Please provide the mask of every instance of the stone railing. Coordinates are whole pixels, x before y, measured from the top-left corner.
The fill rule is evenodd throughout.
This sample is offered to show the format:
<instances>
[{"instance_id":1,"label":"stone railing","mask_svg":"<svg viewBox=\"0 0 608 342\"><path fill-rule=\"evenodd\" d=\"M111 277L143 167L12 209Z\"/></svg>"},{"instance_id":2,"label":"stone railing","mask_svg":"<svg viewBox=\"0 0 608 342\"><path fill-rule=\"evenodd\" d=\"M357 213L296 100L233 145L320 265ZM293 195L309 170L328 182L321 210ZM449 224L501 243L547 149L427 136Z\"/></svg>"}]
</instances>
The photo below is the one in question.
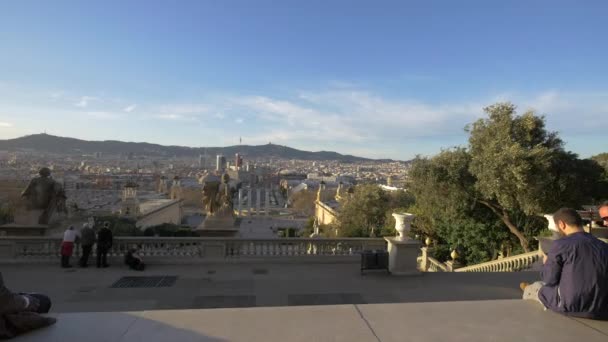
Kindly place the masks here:
<instances>
[{"instance_id":1,"label":"stone railing","mask_svg":"<svg viewBox=\"0 0 608 342\"><path fill-rule=\"evenodd\" d=\"M242 258L263 259L271 258L282 259L293 257L333 257L344 256L348 257L357 256L364 250L386 250L386 243L383 239L361 238L333 238L329 239L307 238L286 238L260 239L199 237L116 237L108 256L112 258L122 258L132 246L137 245L139 249L139 254L146 260L166 261L211 259L216 260L228 259L233 260ZM29 260L33 261L56 260L60 257L61 239L44 237L0 237L0 261ZM74 256L79 257L81 248L75 248Z\"/></svg>"},{"instance_id":2,"label":"stone railing","mask_svg":"<svg viewBox=\"0 0 608 342\"><path fill-rule=\"evenodd\" d=\"M443 263L439 261L432 257L428 257L427 260L427 268L426 272L448 272L448 268L447 268L446 264Z\"/></svg>"},{"instance_id":3,"label":"stone railing","mask_svg":"<svg viewBox=\"0 0 608 342\"><path fill-rule=\"evenodd\" d=\"M454 272L514 272L526 270L532 268L534 264L540 260L542 255L540 251L532 251L534 252L525 253L505 258L470 266L462 268L455 269Z\"/></svg>"}]
</instances>

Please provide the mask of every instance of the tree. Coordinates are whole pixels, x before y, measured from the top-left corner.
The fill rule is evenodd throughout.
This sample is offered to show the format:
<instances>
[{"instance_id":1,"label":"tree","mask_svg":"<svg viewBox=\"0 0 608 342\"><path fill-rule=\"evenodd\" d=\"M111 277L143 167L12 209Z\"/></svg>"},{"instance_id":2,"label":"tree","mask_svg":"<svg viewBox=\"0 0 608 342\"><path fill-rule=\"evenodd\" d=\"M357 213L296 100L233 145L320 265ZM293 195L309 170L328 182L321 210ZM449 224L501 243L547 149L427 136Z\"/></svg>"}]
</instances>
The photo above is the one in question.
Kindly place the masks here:
<instances>
[{"instance_id":1,"label":"tree","mask_svg":"<svg viewBox=\"0 0 608 342\"><path fill-rule=\"evenodd\" d=\"M601 153L597 155L591 157L591 159L595 161L600 165L608 172L608 153Z\"/></svg>"},{"instance_id":2,"label":"tree","mask_svg":"<svg viewBox=\"0 0 608 342\"><path fill-rule=\"evenodd\" d=\"M298 192L291 197L291 206L294 211L302 215L309 216L313 216L315 212L315 208L316 192L307 190L303 190Z\"/></svg>"},{"instance_id":3,"label":"tree","mask_svg":"<svg viewBox=\"0 0 608 342\"><path fill-rule=\"evenodd\" d=\"M564 205L578 207L598 197L603 186L601 168L596 162L578 159L577 155L564 150L557 134L546 130L544 119L529 111L518 117L515 112L515 106L509 103L498 103L484 109L489 117L478 120L466 129L470 134L468 148L457 148L443 151L431 159L417 158L410 171L410 189L416 198L414 213L418 215L416 227L426 234L437 236L454 243L475 245L479 241L484 241L483 236L491 236L495 239L504 239L504 235L496 231L502 225L518 241L524 251L530 251L529 238L538 233L546 223L538 215L551 212ZM455 228L454 222L460 222L462 228ZM478 250L472 258L482 257ZM492 245L496 246L500 241L494 240ZM495 225L497 219L501 225Z\"/></svg>"},{"instance_id":4,"label":"tree","mask_svg":"<svg viewBox=\"0 0 608 342\"><path fill-rule=\"evenodd\" d=\"M440 244L446 244L452 248L462 247L465 251L461 256L461 260L466 264L486 261L495 257L499 248L503 242L509 240L509 235L504 229L490 210L484 206L478 204L473 196L475 179L468 170L470 162L470 156L463 147L443 151L433 158L415 158L409 173L410 181L407 187L415 197L416 201L410 211L416 215L413 229L415 233L428 236Z\"/></svg>"},{"instance_id":5,"label":"tree","mask_svg":"<svg viewBox=\"0 0 608 342\"><path fill-rule=\"evenodd\" d=\"M526 215L537 215L555 210L565 202L577 203L584 197L588 197L588 188L574 193L573 183L570 178L583 176L577 172L586 169L586 175L592 176L589 183L593 184L598 181L596 169L578 160L576 155L564 151L562 141L555 132L546 131L544 117L536 116L534 112L529 111L517 117L515 105L508 103L497 103L484 109L488 116L473 123L468 129L470 133L469 142L469 151L471 158L469 169L472 176L476 179L472 195L476 197L476 201L486 206L504 223L511 233L517 237L522 247L526 252L530 251L528 238L514 222L513 215L520 212ZM566 170L562 169L565 164Z\"/></svg>"},{"instance_id":6,"label":"tree","mask_svg":"<svg viewBox=\"0 0 608 342\"><path fill-rule=\"evenodd\" d=\"M343 203L338 211L337 224L338 235L345 237L361 237L380 236L384 234L393 234L394 220L390 214L396 210L405 210L412 204L413 200L412 196L403 191L391 192L387 192L376 185L370 184L365 184L356 186L353 193Z\"/></svg>"}]
</instances>

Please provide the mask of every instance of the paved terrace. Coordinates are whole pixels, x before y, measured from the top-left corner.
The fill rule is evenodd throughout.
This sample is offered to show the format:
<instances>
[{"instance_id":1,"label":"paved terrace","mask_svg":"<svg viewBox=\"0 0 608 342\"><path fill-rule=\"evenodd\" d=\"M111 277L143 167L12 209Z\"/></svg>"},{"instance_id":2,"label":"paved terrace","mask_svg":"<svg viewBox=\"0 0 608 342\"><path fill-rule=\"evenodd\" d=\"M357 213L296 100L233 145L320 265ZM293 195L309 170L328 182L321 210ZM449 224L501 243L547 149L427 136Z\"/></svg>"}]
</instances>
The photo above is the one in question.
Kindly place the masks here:
<instances>
[{"instance_id":1,"label":"paved terrace","mask_svg":"<svg viewBox=\"0 0 608 342\"><path fill-rule=\"evenodd\" d=\"M16 341L301 341L570 341L577 339L588 341L608 341L608 322L570 319L541 309L537 304L520 300L519 282L535 280L539 275L535 272L501 273L425 273L418 276L395 277L380 271L370 271L361 276L358 263L259 263L224 263L193 265L153 265L144 272L135 272L118 265L105 269L94 268L65 270L52 265L2 265L2 271L8 287L16 291L48 293L54 301L53 313L59 320L55 326L20 337ZM178 276L171 287L138 288L111 288L113 284L124 276Z\"/></svg>"}]
</instances>

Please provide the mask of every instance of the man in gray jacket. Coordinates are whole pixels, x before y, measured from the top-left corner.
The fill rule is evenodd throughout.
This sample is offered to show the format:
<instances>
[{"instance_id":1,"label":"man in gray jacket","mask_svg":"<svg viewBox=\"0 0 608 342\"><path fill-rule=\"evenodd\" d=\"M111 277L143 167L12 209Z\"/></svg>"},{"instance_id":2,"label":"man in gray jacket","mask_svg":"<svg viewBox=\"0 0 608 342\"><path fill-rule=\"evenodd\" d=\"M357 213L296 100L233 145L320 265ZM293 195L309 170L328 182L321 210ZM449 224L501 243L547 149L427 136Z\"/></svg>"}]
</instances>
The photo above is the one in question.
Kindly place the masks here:
<instances>
[{"instance_id":1,"label":"man in gray jacket","mask_svg":"<svg viewBox=\"0 0 608 342\"><path fill-rule=\"evenodd\" d=\"M96 241L96 236L95 232L91 226L87 223L84 223L82 229L80 233L80 239L82 251L82 255L79 263L81 267L88 267L88 259L91 253L93 246Z\"/></svg>"}]
</instances>

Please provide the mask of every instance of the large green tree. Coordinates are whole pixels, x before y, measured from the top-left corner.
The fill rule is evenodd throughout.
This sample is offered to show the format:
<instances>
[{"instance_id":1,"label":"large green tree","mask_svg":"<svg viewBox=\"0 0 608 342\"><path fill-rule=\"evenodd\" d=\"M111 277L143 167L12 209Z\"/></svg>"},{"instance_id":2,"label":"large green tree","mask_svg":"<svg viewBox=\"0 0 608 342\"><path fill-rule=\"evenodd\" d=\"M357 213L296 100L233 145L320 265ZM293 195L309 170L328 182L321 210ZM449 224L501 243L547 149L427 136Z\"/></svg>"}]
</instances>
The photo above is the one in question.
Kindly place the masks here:
<instances>
[{"instance_id":1,"label":"large green tree","mask_svg":"<svg viewBox=\"0 0 608 342\"><path fill-rule=\"evenodd\" d=\"M383 232L388 233L393 233L387 227L394 224L390 215L394 210L405 210L413 203L413 197L404 191L388 192L373 184L362 184L355 187L353 193L348 196L342 203L338 212L336 227L339 235L345 237L361 237L380 236Z\"/></svg>"},{"instance_id":2,"label":"large green tree","mask_svg":"<svg viewBox=\"0 0 608 342\"><path fill-rule=\"evenodd\" d=\"M485 220L487 226L498 227L494 221L498 220L517 240L524 251L530 251L529 238L537 233L542 224L538 216L566 205L576 207L589 202L596 198L601 187L602 169L596 162L589 160L580 160L575 154L564 151L562 142L557 134L546 129L544 118L529 111L521 115L516 114L515 106L509 103L498 103L484 109L488 117L477 120L466 129L470 134L468 148L458 148L444 151L431 159L418 158L410 173L410 188L416 197L417 226L428 234L439 234L447 240L460 236L461 243L472 236L490 235L501 239L501 235L493 230L482 233L479 225ZM465 234L461 231L451 231L455 226L452 222L460 222L469 229L478 230L479 234Z\"/></svg>"}]
</instances>

